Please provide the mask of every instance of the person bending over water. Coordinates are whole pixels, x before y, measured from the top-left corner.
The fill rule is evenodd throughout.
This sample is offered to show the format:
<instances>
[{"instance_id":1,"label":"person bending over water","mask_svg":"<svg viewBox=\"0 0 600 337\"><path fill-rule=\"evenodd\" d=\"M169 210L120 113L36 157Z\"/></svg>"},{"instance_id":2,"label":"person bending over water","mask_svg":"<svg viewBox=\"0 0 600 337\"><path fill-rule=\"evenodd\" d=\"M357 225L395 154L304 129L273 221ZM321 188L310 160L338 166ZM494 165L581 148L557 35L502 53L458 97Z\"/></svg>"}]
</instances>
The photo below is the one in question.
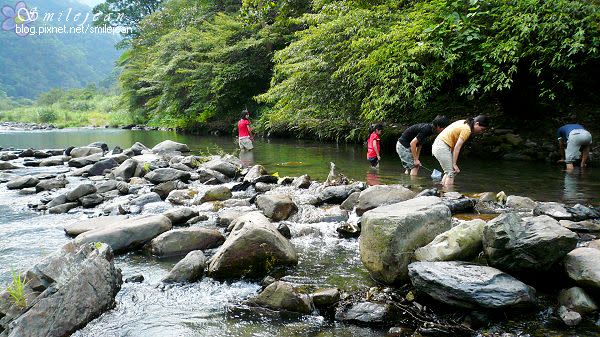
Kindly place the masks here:
<instances>
[{"instance_id":1,"label":"person bending over water","mask_svg":"<svg viewBox=\"0 0 600 337\"><path fill-rule=\"evenodd\" d=\"M426 139L435 133L438 134L444 130L449 125L449 119L444 116L438 116L430 123L421 123L413 125L406 129L398 140L396 146L396 150L401 160L402 164L405 169L405 174L409 173L414 176L418 174L419 168L421 165L419 158L423 143Z\"/></svg>"},{"instance_id":2,"label":"person bending over water","mask_svg":"<svg viewBox=\"0 0 600 337\"><path fill-rule=\"evenodd\" d=\"M442 131L436 138L432 147L432 152L435 158L439 161L444 173L442 180L442 185L449 186L453 184L455 175L460 172L458 165L458 158L463 145L469 138L472 133L478 134L484 132L489 126L490 122L488 117L484 115L480 115L475 118L470 118L466 120L459 120L451 124Z\"/></svg>"},{"instance_id":3,"label":"person bending over water","mask_svg":"<svg viewBox=\"0 0 600 337\"><path fill-rule=\"evenodd\" d=\"M370 136L368 140L367 147L367 159L373 168L377 168L381 159L380 154L380 137L382 133L383 129L383 125L377 124L370 128Z\"/></svg>"},{"instance_id":4,"label":"person bending over water","mask_svg":"<svg viewBox=\"0 0 600 337\"><path fill-rule=\"evenodd\" d=\"M238 123L238 136L239 146L241 150L252 150L254 146L253 145L253 138L251 133L252 129L250 126L249 113L247 109L244 109L241 114L240 119Z\"/></svg>"},{"instance_id":5,"label":"person bending over water","mask_svg":"<svg viewBox=\"0 0 600 337\"><path fill-rule=\"evenodd\" d=\"M592 136L581 124L566 124L559 128L557 132L561 158L558 162L562 162L566 163L566 168L568 171L572 171L574 167L574 163L581 158L581 166L582 168L586 167L588 162L590 147L592 143Z\"/></svg>"}]
</instances>

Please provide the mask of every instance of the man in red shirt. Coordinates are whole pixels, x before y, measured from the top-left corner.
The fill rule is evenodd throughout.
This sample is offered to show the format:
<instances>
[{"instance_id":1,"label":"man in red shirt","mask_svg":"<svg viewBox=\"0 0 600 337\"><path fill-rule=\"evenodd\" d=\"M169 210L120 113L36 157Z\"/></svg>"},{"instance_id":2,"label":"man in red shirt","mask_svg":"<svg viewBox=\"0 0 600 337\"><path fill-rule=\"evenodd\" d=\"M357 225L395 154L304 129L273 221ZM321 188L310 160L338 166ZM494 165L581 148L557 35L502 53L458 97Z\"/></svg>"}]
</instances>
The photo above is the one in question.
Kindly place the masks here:
<instances>
[{"instance_id":1,"label":"man in red shirt","mask_svg":"<svg viewBox=\"0 0 600 337\"><path fill-rule=\"evenodd\" d=\"M239 146L241 150L248 150L248 151L253 149L253 137L251 133L252 129L250 125L249 117L249 113L247 109L243 109L240 119L238 123L238 128Z\"/></svg>"},{"instance_id":2,"label":"man in red shirt","mask_svg":"<svg viewBox=\"0 0 600 337\"><path fill-rule=\"evenodd\" d=\"M371 128L371 132L370 136L368 140L367 149L367 159L370 163L373 168L378 167L379 161L381 160L380 153L380 136L383 130L383 126L380 124L376 124Z\"/></svg>"}]
</instances>

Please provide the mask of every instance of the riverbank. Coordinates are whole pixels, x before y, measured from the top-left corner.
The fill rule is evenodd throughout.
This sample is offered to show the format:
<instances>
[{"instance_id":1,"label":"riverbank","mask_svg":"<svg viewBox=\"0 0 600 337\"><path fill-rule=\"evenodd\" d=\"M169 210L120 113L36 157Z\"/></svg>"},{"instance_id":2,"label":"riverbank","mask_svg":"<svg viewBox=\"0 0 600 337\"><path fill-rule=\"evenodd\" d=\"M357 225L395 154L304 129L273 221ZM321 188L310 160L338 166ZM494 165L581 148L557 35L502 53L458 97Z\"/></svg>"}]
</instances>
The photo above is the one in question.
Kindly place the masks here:
<instances>
[{"instance_id":1,"label":"riverbank","mask_svg":"<svg viewBox=\"0 0 600 337\"><path fill-rule=\"evenodd\" d=\"M258 312L275 326L256 325L256 329L285 332L274 323L280 320L300 324L297 333L328 330L329 321L344 325L338 332L363 331L362 335L377 334L382 331L417 331L422 334L442 333L476 335L489 330L512 331L506 317L531 326L526 332L565 331L580 310L579 331L595 331L595 315L570 302L574 297L594 298L594 285L578 277L571 266L580 266L579 246L596 247L600 225L597 210L579 205L566 205L534 201L528 198L488 193L469 198L455 192L449 193L392 185L370 186L343 178L343 169L332 169L325 182L313 181L309 176L277 177L260 165L247 166L235 156L190 156L188 145L166 141L150 149L139 143L127 149L110 149L102 142L70 149L12 150L1 152L5 161L0 194L8 196L42 217L65 217L72 220L62 225L75 244L106 242L117 255L115 262L106 254L107 271L114 262L124 266L125 289L113 296L125 303L101 316L74 335L101 334L108 329L118 334L124 319L137 319L127 306L151 306L149 302L130 303L120 293L141 295L159 285L167 294L191 288L184 284L215 285L213 291L230 293L241 277L249 288L221 309L232 321L247 325ZM5 322L35 309L33 297L27 299L34 306L16 309L5 295L2 308L12 307L11 313L3 318ZM395 249L416 251L413 258L396 261ZM548 272L556 272L555 283L530 277ZM413 238L398 246L387 246L384 242L395 242L394 235ZM381 231L387 226L402 228L407 233ZM565 289L559 300L564 309L554 305L559 289ZM247 240L262 242L250 253ZM334 247L344 252L335 258L327 254ZM191 320L186 310L181 309L181 323ZM120 284L120 276L112 273L110 284ZM316 325L299 323L309 320L323 321ZM157 262L166 266L158 271L152 268ZM487 291L464 292L484 286ZM42 296L37 286L30 295ZM448 263L454 259L475 264ZM466 217L494 220L457 220ZM179 326L179 319L164 324ZM516 234L505 239L503 231ZM583 252L595 256L592 247ZM367 273L381 284L370 282ZM282 296L287 299L284 303L274 300ZM98 304L99 311L106 310L105 304ZM537 254L540 244L545 254ZM511 249L520 246L519 255ZM498 246L507 239L511 244ZM381 264L395 267L381 269Z\"/></svg>"}]
</instances>

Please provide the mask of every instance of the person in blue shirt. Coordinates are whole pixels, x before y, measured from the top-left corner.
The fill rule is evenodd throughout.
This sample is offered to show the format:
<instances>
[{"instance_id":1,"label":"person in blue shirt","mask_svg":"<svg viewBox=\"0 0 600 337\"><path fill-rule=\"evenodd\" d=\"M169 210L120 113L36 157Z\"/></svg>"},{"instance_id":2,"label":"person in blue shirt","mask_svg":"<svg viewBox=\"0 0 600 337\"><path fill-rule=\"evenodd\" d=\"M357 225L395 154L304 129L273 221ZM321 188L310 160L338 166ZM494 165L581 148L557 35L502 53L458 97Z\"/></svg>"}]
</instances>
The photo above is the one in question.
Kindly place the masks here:
<instances>
[{"instance_id":1,"label":"person in blue shirt","mask_svg":"<svg viewBox=\"0 0 600 337\"><path fill-rule=\"evenodd\" d=\"M575 162L581 159L581 166L582 168L586 167L589 159L589 153L592 142L592 136L581 124L566 124L559 128L557 132L561 158L558 162L564 162L568 171L573 170Z\"/></svg>"}]
</instances>

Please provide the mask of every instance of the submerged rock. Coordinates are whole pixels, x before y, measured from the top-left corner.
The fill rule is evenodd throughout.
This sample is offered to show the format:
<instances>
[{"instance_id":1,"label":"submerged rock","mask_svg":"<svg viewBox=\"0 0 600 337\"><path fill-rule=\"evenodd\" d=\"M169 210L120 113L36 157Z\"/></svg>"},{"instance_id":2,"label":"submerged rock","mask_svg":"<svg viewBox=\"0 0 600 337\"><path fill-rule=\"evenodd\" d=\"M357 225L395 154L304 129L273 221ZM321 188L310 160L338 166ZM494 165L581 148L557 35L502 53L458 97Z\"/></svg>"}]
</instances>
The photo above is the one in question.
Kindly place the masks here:
<instances>
[{"instance_id":1,"label":"submerged rock","mask_svg":"<svg viewBox=\"0 0 600 337\"><path fill-rule=\"evenodd\" d=\"M27 302L24 308L18 306L6 290L0 294L0 328L5 336L37 337L42 336L67 336L74 332L115 305L115 297L120 288L122 281L121 273L114 265L112 252L109 246L104 244L89 244L79 247L69 243L53 254L46 258L26 273L25 296Z\"/></svg>"},{"instance_id":2,"label":"submerged rock","mask_svg":"<svg viewBox=\"0 0 600 337\"><path fill-rule=\"evenodd\" d=\"M250 212L234 220L234 227L224 243L217 251L210 261L208 272L210 276L219 279L247 277L255 278L264 276L274 268L282 266L295 266L298 262L298 257L294 248L289 241L278 232L274 225L270 223L266 217L259 212Z\"/></svg>"},{"instance_id":3,"label":"submerged rock","mask_svg":"<svg viewBox=\"0 0 600 337\"><path fill-rule=\"evenodd\" d=\"M368 302L362 302L354 303L348 306L341 306L337 308L335 315L335 320L354 323L367 324L383 324L393 320L396 318L396 311L392 305L386 303Z\"/></svg>"},{"instance_id":4,"label":"submerged rock","mask_svg":"<svg viewBox=\"0 0 600 337\"><path fill-rule=\"evenodd\" d=\"M483 241L484 249L490 265L504 270L517 272L538 271L547 271L554 264L562 259L565 255L576 247L577 241L576 234L564 228L554 219L545 215L534 217L522 217L513 213L506 213L488 222L484 229L484 237Z\"/></svg>"},{"instance_id":5,"label":"submerged rock","mask_svg":"<svg viewBox=\"0 0 600 337\"><path fill-rule=\"evenodd\" d=\"M441 261L460 260L467 261L477 256L482 250L482 240L484 227L486 223L483 220L477 219L470 221L464 222L441 234L435 237L433 241L423 247L419 248L415 251L415 259L418 261Z\"/></svg>"},{"instance_id":6,"label":"submerged rock","mask_svg":"<svg viewBox=\"0 0 600 337\"><path fill-rule=\"evenodd\" d=\"M367 211L377 207L396 203L408 200L416 196L416 193L400 185L377 185L375 186L371 186L360 193L356 207L356 213L360 216Z\"/></svg>"},{"instance_id":7,"label":"submerged rock","mask_svg":"<svg viewBox=\"0 0 600 337\"><path fill-rule=\"evenodd\" d=\"M169 219L162 215L147 215L139 217L130 218L120 222L112 226L104 227L88 231L78 236L75 240L75 244L83 244L93 242L104 242L110 245L115 252L122 252L140 247L147 243L162 233L171 229L172 225Z\"/></svg>"},{"instance_id":8,"label":"submerged rock","mask_svg":"<svg viewBox=\"0 0 600 337\"><path fill-rule=\"evenodd\" d=\"M283 310L305 314L309 314L312 310L312 305L309 295L298 293L290 283L279 281L275 281L268 286L256 297L250 300L249 303L250 304L275 310Z\"/></svg>"},{"instance_id":9,"label":"submerged rock","mask_svg":"<svg viewBox=\"0 0 600 337\"><path fill-rule=\"evenodd\" d=\"M374 279L387 284L399 283L408 279L408 271L407 267L411 260L414 250L432 241L436 236L451 228L451 214L449 208L441 203L441 198L428 196L416 198L395 204L379 207L365 213L362 217L360 248L361 261Z\"/></svg>"},{"instance_id":10,"label":"submerged rock","mask_svg":"<svg viewBox=\"0 0 600 337\"><path fill-rule=\"evenodd\" d=\"M448 262L417 262L410 264L408 268L412 284L420 291L443 303L464 308L474 308L481 307L491 309L496 309L519 306L528 306L535 303L535 290L517 279L492 267L483 266L453 261Z\"/></svg>"},{"instance_id":11,"label":"submerged rock","mask_svg":"<svg viewBox=\"0 0 600 337\"><path fill-rule=\"evenodd\" d=\"M568 253L564 261L565 269L569 278L582 287L596 290L596 291L600 289L600 250L592 248L578 248Z\"/></svg>"},{"instance_id":12,"label":"submerged rock","mask_svg":"<svg viewBox=\"0 0 600 337\"><path fill-rule=\"evenodd\" d=\"M162 281L166 283L179 283L194 282L202 278L206 263L206 259L204 253L200 250L196 250L190 252L180 261L175 265L169 273Z\"/></svg>"},{"instance_id":13,"label":"submerged rock","mask_svg":"<svg viewBox=\"0 0 600 337\"><path fill-rule=\"evenodd\" d=\"M259 209L268 217L275 221L279 221L287 219L291 214L297 210L297 207L290 197L286 195L261 195L256 198L256 204Z\"/></svg>"},{"instance_id":14,"label":"submerged rock","mask_svg":"<svg viewBox=\"0 0 600 337\"><path fill-rule=\"evenodd\" d=\"M161 234L148 243L148 248L152 255L163 257L170 256L183 255L195 250L202 250L215 248L223 244L225 239L221 233L214 229L192 227L194 228L176 229L170 230Z\"/></svg>"}]
</instances>

